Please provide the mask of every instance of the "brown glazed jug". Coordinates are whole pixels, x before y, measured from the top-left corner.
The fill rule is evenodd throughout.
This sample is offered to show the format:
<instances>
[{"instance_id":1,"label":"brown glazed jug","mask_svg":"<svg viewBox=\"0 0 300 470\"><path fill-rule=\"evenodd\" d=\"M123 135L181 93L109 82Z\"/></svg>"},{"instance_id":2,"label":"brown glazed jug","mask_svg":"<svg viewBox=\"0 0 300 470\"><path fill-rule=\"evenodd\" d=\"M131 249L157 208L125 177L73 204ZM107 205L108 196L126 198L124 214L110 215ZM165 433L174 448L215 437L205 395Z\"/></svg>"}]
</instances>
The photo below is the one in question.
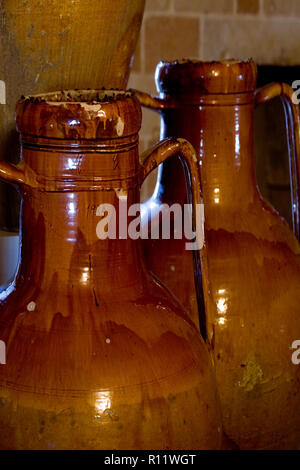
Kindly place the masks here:
<instances>
[{"instance_id":1,"label":"brown glazed jug","mask_svg":"<svg viewBox=\"0 0 300 470\"><path fill-rule=\"evenodd\" d=\"M160 62L156 71L156 83L161 97L154 97L139 92L139 99L143 104L160 112L162 121L161 136L185 137L194 145L198 156L198 168L201 179L205 219L205 243L200 260L202 283L198 290L203 289L205 309L199 300L200 328L212 351L221 401L225 434L242 449L300 448L300 368L292 362L292 344L300 338L300 248L298 240L285 221L260 195L255 179L253 147L253 116L255 104L279 96L283 97L288 122L293 196L293 211L295 231L299 236L299 108L292 104L292 90L285 84L273 84L256 91L257 70L252 60L241 62L231 61L206 63L194 61ZM189 310L191 318L196 318L192 256L184 248L182 241L174 240L168 245L158 241L145 241L144 245L147 267L160 277ZM155 195L145 204L144 211L150 213L151 205L157 207L164 203L184 203L186 199L186 187L181 162L176 157L160 166Z\"/></svg>"},{"instance_id":2,"label":"brown glazed jug","mask_svg":"<svg viewBox=\"0 0 300 470\"><path fill-rule=\"evenodd\" d=\"M0 157L16 164L19 151L14 119L15 105L21 94L40 93L64 89L85 88L126 88L129 72L139 33L143 15L145 0L46 0L0 0L0 49L1 53L0 70ZM14 230L18 229L18 201L13 190L1 183L0 188L0 227Z\"/></svg>"},{"instance_id":3,"label":"brown glazed jug","mask_svg":"<svg viewBox=\"0 0 300 470\"><path fill-rule=\"evenodd\" d=\"M18 166L1 162L0 177L18 187L22 197L21 226L21 260L15 280L1 296L0 311L0 339L6 344L6 364L0 366L0 447L6 449L219 449L222 431L220 411L214 374L207 348L195 327L180 305L161 283L145 269L140 240L128 237L123 233L118 235L121 224L117 222L117 238L100 236L96 228L104 215L99 209L102 205L114 207L118 222L121 212L120 206L125 200L128 206L139 203L141 183L151 170L173 155L180 155L189 171L192 184L194 205L199 203L199 182L194 149L183 139L166 139L151 150L141 165L138 155L138 134L141 123L141 110L138 100L130 93L115 91L69 91L24 98L17 105L17 126L21 136L22 160Z\"/></svg>"}]
</instances>

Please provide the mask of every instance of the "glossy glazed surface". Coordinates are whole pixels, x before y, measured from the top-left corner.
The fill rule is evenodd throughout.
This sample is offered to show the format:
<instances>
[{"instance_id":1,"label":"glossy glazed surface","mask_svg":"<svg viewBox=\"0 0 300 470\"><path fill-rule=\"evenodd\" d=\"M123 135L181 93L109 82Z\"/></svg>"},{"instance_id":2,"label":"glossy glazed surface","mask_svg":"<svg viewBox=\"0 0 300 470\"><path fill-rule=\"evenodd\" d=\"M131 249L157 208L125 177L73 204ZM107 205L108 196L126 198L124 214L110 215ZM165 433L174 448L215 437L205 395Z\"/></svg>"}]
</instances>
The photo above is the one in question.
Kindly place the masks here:
<instances>
[{"instance_id":1,"label":"glossy glazed surface","mask_svg":"<svg viewBox=\"0 0 300 470\"><path fill-rule=\"evenodd\" d=\"M156 76L159 89L164 88L159 99L139 94L141 102L162 112L162 138L170 135L184 137L192 143L197 151L205 214L205 246L201 261L206 317L201 321L206 323L206 339L211 346L222 407L224 428L227 436L242 448L252 449L275 448L299 448L300 438L300 368L292 363L292 344L300 335L300 250L299 243L287 224L269 204L262 200L256 185L253 150L253 117L256 76L254 62L249 61L242 63L207 63L159 64ZM195 295L191 259L180 243L173 243L169 253L163 244L157 243L154 250L150 244L143 244L148 265L189 308L192 316ZM184 178L178 162L170 160L160 169L156 204L185 200ZM274 88L260 92L258 100L262 101L274 92ZM184 275L184 289L180 290L181 279L176 273L177 266ZM169 95L164 82L168 70L167 84L172 87ZM172 274L169 269L171 262L176 268ZM289 109L298 120L298 111ZM189 283L189 300L185 288ZM282 88L287 95L287 88Z\"/></svg>"},{"instance_id":2,"label":"glossy glazed surface","mask_svg":"<svg viewBox=\"0 0 300 470\"><path fill-rule=\"evenodd\" d=\"M45 2L38 0L2 0L0 7L0 32L1 48L0 77L2 81L0 85L0 158L17 164L19 154L18 137L15 131L14 115L16 102L22 94L28 94L75 88L126 88L126 86L142 20L145 0L84 0L49 0ZM14 192L1 184L0 213L0 227L17 230L18 226L18 202Z\"/></svg>"},{"instance_id":3,"label":"glossy glazed surface","mask_svg":"<svg viewBox=\"0 0 300 470\"><path fill-rule=\"evenodd\" d=\"M99 239L96 230L100 218L98 209L101 204L113 204L119 221L120 202L130 204L139 202L140 184L151 169L174 154L180 153L191 170L195 202L200 191L194 151L189 144L181 140L167 139L148 153L142 166L138 160L137 146L142 112L137 100L129 94L87 91L68 94L56 93L34 99L24 99L17 106L17 124L21 135L23 160L18 167L0 165L1 177L18 183L22 196L22 241L21 262L15 282L1 295L0 312L0 338L7 343L6 365L0 366L0 448L17 449L212 449L220 447L221 421L215 379L207 349L198 332L178 303L162 285L148 273L144 265L140 240L122 239Z\"/></svg>"}]
</instances>

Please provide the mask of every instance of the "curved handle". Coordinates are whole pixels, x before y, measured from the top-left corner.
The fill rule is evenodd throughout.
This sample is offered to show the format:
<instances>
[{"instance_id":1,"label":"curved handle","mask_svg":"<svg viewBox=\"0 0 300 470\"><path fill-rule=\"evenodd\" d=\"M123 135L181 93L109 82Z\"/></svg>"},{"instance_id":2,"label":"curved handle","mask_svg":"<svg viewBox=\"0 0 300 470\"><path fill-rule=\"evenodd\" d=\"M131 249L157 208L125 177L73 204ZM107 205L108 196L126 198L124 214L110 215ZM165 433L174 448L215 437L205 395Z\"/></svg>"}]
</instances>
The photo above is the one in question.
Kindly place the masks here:
<instances>
[{"instance_id":1,"label":"curved handle","mask_svg":"<svg viewBox=\"0 0 300 470\"><path fill-rule=\"evenodd\" d=\"M25 173L23 165L21 164L17 166L11 164L4 161L0 161L0 179L6 182L18 184L25 184Z\"/></svg>"},{"instance_id":2,"label":"curved handle","mask_svg":"<svg viewBox=\"0 0 300 470\"><path fill-rule=\"evenodd\" d=\"M288 85L284 83L272 83L257 90L255 94L255 104L265 103L277 97L281 97L283 102L286 121L289 158L291 189L292 215L293 223L293 229L296 236L300 241L300 209L299 205L300 201L300 194L299 190L300 178L300 112L299 105L294 104L294 90Z\"/></svg>"},{"instance_id":3,"label":"curved handle","mask_svg":"<svg viewBox=\"0 0 300 470\"><path fill-rule=\"evenodd\" d=\"M192 250L194 259L196 287L198 285L197 294L198 302L203 303L202 281L200 265L206 257L206 252L204 244L204 216L201 192L200 179L196 153L193 147L187 140L179 138L167 138L146 152L142 156L143 162L140 166L139 179L140 185L149 173L169 158L176 155L181 159L184 166L187 185L187 191L189 202L192 202L192 217L193 231L196 235L196 241L190 244L186 249ZM205 340L207 335L206 328L206 320L205 315L199 315L199 322L196 326Z\"/></svg>"},{"instance_id":4,"label":"curved handle","mask_svg":"<svg viewBox=\"0 0 300 470\"><path fill-rule=\"evenodd\" d=\"M163 140L145 152L141 157L143 163L140 164L139 179L140 186L149 174L149 173L169 158L176 155L182 159L185 167L188 171L188 179L187 183L192 194L193 222L196 222L195 218L197 213L197 206L201 205L201 189L197 163L197 157L196 152L191 144L187 140L180 138L174 138L170 137ZM202 227L194 223L194 227L197 231L197 236L201 236L198 240L203 240L202 233L198 233L198 229Z\"/></svg>"},{"instance_id":5,"label":"curved handle","mask_svg":"<svg viewBox=\"0 0 300 470\"><path fill-rule=\"evenodd\" d=\"M31 188L35 188L39 187L39 182L38 184L37 176L31 168L30 168L22 161L17 165L12 164L6 162L2 160L0 163L0 180L14 185L21 186L30 186Z\"/></svg>"},{"instance_id":6,"label":"curved handle","mask_svg":"<svg viewBox=\"0 0 300 470\"><path fill-rule=\"evenodd\" d=\"M170 99L169 100L157 97L153 95L133 89L128 90L132 91L138 99L141 105L145 107L159 112L160 111L166 109L173 109L177 106L176 105L174 101Z\"/></svg>"}]
</instances>

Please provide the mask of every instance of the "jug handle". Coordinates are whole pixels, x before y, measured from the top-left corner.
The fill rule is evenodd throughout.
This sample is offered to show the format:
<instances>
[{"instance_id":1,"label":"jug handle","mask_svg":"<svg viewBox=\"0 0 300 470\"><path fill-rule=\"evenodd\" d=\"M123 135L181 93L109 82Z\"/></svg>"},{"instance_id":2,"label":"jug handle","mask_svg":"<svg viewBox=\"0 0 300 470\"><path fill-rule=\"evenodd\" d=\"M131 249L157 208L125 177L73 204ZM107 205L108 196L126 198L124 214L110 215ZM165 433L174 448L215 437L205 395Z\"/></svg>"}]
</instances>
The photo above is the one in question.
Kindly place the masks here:
<instances>
[{"instance_id":1,"label":"jug handle","mask_svg":"<svg viewBox=\"0 0 300 470\"><path fill-rule=\"evenodd\" d=\"M153 170L170 157L177 155L182 159L189 172L190 181L187 182L190 186L192 194L193 217L196 213L196 204L201 204L201 189L198 169L198 165L196 152L191 144L186 139L169 137L163 140L142 154L139 172L139 183L142 184L145 179L151 172Z\"/></svg>"},{"instance_id":2,"label":"jug handle","mask_svg":"<svg viewBox=\"0 0 300 470\"><path fill-rule=\"evenodd\" d=\"M11 184L18 187L25 186L29 186L33 188L39 187L39 182L38 184L37 176L32 169L31 169L22 161L16 165L9 163L1 159L0 164L0 180Z\"/></svg>"},{"instance_id":3,"label":"jug handle","mask_svg":"<svg viewBox=\"0 0 300 470\"><path fill-rule=\"evenodd\" d=\"M141 160L139 172L139 181L140 187L148 174L169 158L177 155L181 159L185 169L186 180L188 189L187 193L190 203L192 199L192 214L193 230L197 235L197 239L193 251L195 266L199 266L199 261L202 266L206 266L206 253L204 239L204 222L202 198L200 179L198 168L197 156L193 147L187 140L180 138L175 138L171 137L163 140L147 151L141 156ZM206 338L206 319L199 317L199 325L195 325L201 332L204 339ZM200 285L207 289L206 282L207 276L203 276L201 280L201 271L195 268L195 276ZM196 293L201 296L201 292Z\"/></svg>"},{"instance_id":4,"label":"jug handle","mask_svg":"<svg viewBox=\"0 0 300 470\"><path fill-rule=\"evenodd\" d=\"M129 91L133 92L134 94L138 99L140 103L143 107L151 109L159 112L160 110L169 109L173 109L177 106L176 105L175 101L171 99L166 99L162 98L143 92L139 91L135 89L130 89Z\"/></svg>"},{"instance_id":5,"label":"jug handle","mask_svg":"<svg viewBox=\"0 0 300 470\"><path fill-rule=\"evenodd\" d=\"M289 156L289 160L291 187L292 216L293 224L293 230L298 240L300 240L300 216L299 212L300 196L299 190L300 178L300 113L299 104L295 104L294 99L294 90L288 85L284 83L271 83L255 91L255 105L265 103L277 97L281 97L284 107L287 131L287 136Z\"/></svg>"},{"instance_id":6,"label":"jug handle","mask_svg":"<svg viewBox=\"0 0 300 470\"><path fill-rule=\"evenodd\" d=\"M24 167L22 163L18 165L17 166L6 162L6 161L1 160L3 161L0 161L0 179L4 181L9 183L20 184L25 184L26 179L25 174Z\"/></svg>"}]
</instances>

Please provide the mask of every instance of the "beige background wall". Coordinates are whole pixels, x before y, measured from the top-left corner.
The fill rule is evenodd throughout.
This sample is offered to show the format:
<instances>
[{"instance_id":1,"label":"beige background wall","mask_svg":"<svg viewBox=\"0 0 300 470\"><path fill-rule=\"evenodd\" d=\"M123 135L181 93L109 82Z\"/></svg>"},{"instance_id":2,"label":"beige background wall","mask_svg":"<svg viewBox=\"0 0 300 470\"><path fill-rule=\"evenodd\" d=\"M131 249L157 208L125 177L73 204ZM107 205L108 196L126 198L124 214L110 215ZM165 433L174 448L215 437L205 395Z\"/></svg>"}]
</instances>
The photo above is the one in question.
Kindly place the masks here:
<instances>
[{"instance_id":1,"label":"beige background wall","mask_svg":"<svg viewBox=\"0 0 300 470\"><path fill-rule=\"evenodd\" d=\"M155 93L154 74L156 65L160 59L200 58L206 60L233 58L253 57L258 64L287 65L300 65L300 0L146 0L146 8L138 46L135 55L129 86L150 92ZM142 150L159 139L160 120L158 115L150 111L143 111L143 124L140 138ZM146 186L151 186L151 179Z\"/></svg>"}]
</instances>

